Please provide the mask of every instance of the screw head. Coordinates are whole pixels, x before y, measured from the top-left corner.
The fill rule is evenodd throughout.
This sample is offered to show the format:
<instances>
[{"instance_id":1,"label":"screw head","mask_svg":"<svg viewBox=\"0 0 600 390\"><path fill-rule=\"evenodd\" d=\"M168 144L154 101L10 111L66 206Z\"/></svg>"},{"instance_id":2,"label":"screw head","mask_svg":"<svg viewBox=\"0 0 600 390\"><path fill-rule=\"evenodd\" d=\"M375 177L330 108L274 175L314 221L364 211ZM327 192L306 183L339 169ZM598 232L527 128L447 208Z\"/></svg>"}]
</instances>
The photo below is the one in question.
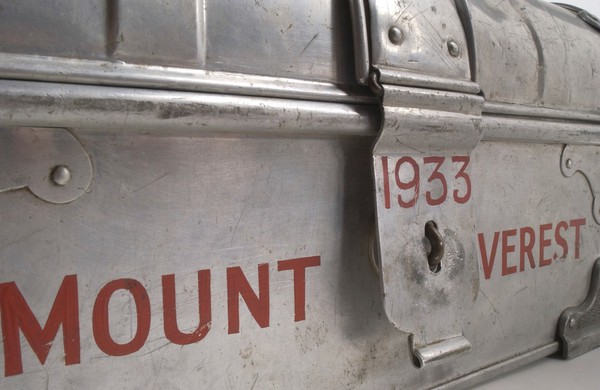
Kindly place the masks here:
<instances>
[{"instance_id":1,"label":"screw head","mask_svg":"<svg viewBox=\"0 0 600 390\"><path fill-rule=\"evenodd\" d=\"M55 167L53 171L52 172L52 180L55 184L59 186L63 186L65 185L70 181L71 177L71 173L69 169L65 166L64 165L60 165L56 167Z\"/></svg>"},{"instance_id":2,"label":"screw head","mask_svg":"<svg viewBox=\"0 0 600 390\"><path fill-rule=\"evenodd\" d=\"M568 321L569 327L573 328L576 324L576 322L575 318L570 318L569 323Z\"/></svg>"},{"instance_id":3,"label":"screw head","mask_svg":"<svg viewBox=\"0 0 600 390\"><path fill-rule=\"evenodd\" d=\"M449 38L451 39L448 39L447 44L448 51L450 55L455 57L459 56L460 52L460 48L458 42L456 42L453 38Z\"/></svg>"},{"instance_id":4,"label":"screw head","mask_svg":"<svg viewBox=\"0 0 600 390\"><path fill-rule=\"evenodd\" d=\"M395 26L394 26L389 29L388 33L388 37L392 43L396 45L400 45L404 39L404 35L401 29Z\"/></svg>"},{"instance_id":5,"label":"screw head","mask_svg":"<svg viewBox=\"0 0 600 390\"><path fill-rule=\"evenodd\" d=\"M568 169L572 169L574 164L573 160L571 159L567 159L565 163L565 164Z\"/></svg>"}]
</instances>

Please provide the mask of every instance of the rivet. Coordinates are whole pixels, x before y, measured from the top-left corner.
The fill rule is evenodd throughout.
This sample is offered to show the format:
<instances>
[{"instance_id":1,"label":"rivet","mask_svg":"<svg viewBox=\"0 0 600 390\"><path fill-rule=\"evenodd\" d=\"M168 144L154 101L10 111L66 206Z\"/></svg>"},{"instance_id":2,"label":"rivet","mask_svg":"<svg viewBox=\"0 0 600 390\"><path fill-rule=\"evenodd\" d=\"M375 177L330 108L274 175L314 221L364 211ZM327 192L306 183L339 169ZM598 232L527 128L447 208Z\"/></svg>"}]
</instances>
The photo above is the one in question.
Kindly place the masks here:
<instances>
[{"instance_id":1,"label":"rivet","mask_svg":"<svg viewBox=\"0 0 600 390\"><path fill-rule=\"evenodd\" d=\"M63 186L65 185L70 181L71 177L71 173L69 169L65 166L64 165L60 165L56 167L55 167L53 171L52 172L52 179L55 184L59 186Z\"/></svg>"},{"instance_id":2,"label":"rivet","mask_svg":"<svg viewBox=\"0 0 600 390\"><path fill-rule=\"evenodd\" d=\"M574 164L573 160L571 159L567 159L565 164L568 169L572 169Z\"/></svg>"},{"instance_id":3,"label":"rivet","mask_svg":"<svg viewBox=\"0 0 600 390\"><path fill-rule=\"evenodd\" d=\"M388 36L391 42L394 44L398 45L402 43L404 36L402 30L399 28L394 26L390 28L388 32Z\"/></svg>"},{"instance_id":4,"label":"rivet","mask_svg":"<svg viewBox=\"0 0 600 390\"><path fill-rule=\"evenodd\" d=\"M458 44L454 39L450 38L447 42L448 52L449 50L450 55L454 56L455 57L459 56L460 52L460 49Z\"/></svg>"},{"instance_id":5,"label":"rivet","mask_svg":"<svg viewBox=\"0 0 600 390\"><path fill-rule=\"evenodd\" d=\"M569 327L573 328L576 324L576 322L575 318L570 318L569 323Z\"/></svg>"}]
</instances>

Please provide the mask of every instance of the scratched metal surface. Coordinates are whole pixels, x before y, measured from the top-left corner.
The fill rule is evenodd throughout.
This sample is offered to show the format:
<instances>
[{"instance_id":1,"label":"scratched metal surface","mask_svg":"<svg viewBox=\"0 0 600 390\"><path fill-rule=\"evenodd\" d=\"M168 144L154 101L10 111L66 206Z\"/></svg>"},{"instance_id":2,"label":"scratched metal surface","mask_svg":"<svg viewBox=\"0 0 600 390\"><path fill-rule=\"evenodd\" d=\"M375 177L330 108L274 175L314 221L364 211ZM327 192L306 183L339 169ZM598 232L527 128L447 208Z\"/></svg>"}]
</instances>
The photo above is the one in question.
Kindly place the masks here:
<instances>
[{"instance_id":1,"label":"scratched metal surface","mask_svg":"<svg viewBox=\"0 0 600 390\"><path fill-rule=\"evenodd\" d=\"M19 337L24 373L0 377L2 388L188 388L198 386L213 388L425 388L470 375L490 377L488 366L554 350L556 324L561 312L585 298L592 262L600 255L599 228L591 214L592 195L586 179L579 173L568 179L560 171L562 143L598 143L596 76L582 77L577 64L598 62L596 35L569 13L537 3L511 1L490 10L486 2L472 4L478 59L476 74L466 64L466 52L453 64L430 63L418 83L451 68L453 79L476 78L488 100L518 107L494 106L494 113L481 119L482 142L472 152L470 169L474 215L472 244L476 246L479 288L462 328L473 350L436 366L418 369L413 365L407 335L392 327L383 312L380 282L368 263L369 241L375 224L371 154L379 113L366 97L335 85L353 83L349 22L346 2L338 1L285 6L276 1L254 2L242 7L227 1L177 1L175 6L102 1L82 4L58 0L43 10L30 0L0 4L0 52L30 56L25 63L45 74L30 77L7 71L0 95L2 125L68 127L90 156L94 179L82 197L66 205L49 204L23 189L0 194L0 282L5 303L7 283L14 282L43 326L64 276L77 275L81 361L66 366L61 328L43 365L24 336ZM95 302L104 285L123 278L137 279L148 293L151 311L149 335L140 348L123 356L111 356L100 349L93 331ZM189 333L198 326L198 270L211 271L211 326L204 339L183 346L168 342L163 327L162 276L175 274L178 326ZM257 292L261 264L268 264L269 324L262 329L242 301L239 333L232 332L227 272L239 266ZM117 343L127 343L136 333L138 315L130 295L120 289L109 303L110 335ZM446 41L432 32L445 15L412 7L412 31L427 31L435 37L418 36L413 50L437 54ZM319 255L321 265L306 268L305 319L295 322L297 285L291 271L278 271L279 261ZM558 76L558 61L546 61L542 84L531 27L535 27L539 39L570 71ZM196 73L159 82L161 65L172 66L165 75L181 67L204 69L203 81L183 87ZM521 231L534 231L533 262L519 263ZM583 36L563 50L556 46L556 32L548 28L556 19L566 37ZM555 227L585 218L577 241L573 225L558 233L569 249L563 258ZM60 75L60 66L71 57L90 61L70 75ZM534 105L562 111L531 111L534 116L554 118L554 122L533 119L518 121ZM413 59L428 61L421 54L390 56L418 71ZM545 228L550 242L543 252L546 266L540 266L540 230ZM108 78L98 70L112 61L123 61ZM491 49L507 28L515 31L501 42L511 48ZM48 70L41 55L62 57ZM436 9L454 10L454 3L435 0ZM5 348L10 337L3 328L2 361L7 366ZM114 79L120 68L127 70L130 81ZM330 96L357 104L323 103ZM452 17L453 35L460 34L460 23ZM254 81L264 83L252 98ZM236 82L227 82L228 71L236 73ZM210 79L212 70L220 71L216 82ZM103 87L59 83L95 84L96 78ZM303 101L290 99L300 89ZM501 23L503 28L489 28L488 23ZM280 77L303 79L293 84ZM244 78L242 73L270 76ZM150 87L156 90L131 89L127 86ZM172 92L172 88L205 93Z\"/></svg>"},{"instance_id":2,"label":"scratched metal surface","mask_svg":"<svg viewBox=\"0 0 600 390\"><path fill-rule=\"evenodd\" d=\"M352 57L351 30L349 7L346 0L290 2L264 0L247 2L212 0L127 1L101 0L74 2L70 0L51 0L42 8L36 0L10 1L0 4L0 52L96 60L121 61L134 64L172 66L296 78L354 84Z\"/></svg>"},{"instance_id":3,"label":"scratched metal surface","mask_svg":"<svg viewBox=\"0 0 600 390\"><path fill-rule=\"evenodd\" d=\"M65 367L60 334L43 368L27 346L23 348L24 374L1 379L2 387L97 388L188 388L193 385L214 388L301 388L317 386L386 387L401 379L397 364L407 356L406 336L394 330L381 313L378 280L368 264L367 248L373 217L368 162L370 144L359 139L319 140L237 139L94 135L76 132L95 164L94 183L85 197L69 205L50 207L24 190L2 194L0 201L3 217L1 253L2 281L15 280L34 312L44 319L64 275L77 274L79 287L81 342L81 364ZM92 333L92 308L98 290L107 282L120 278L135 278L147 288L152 308L152 323L149 338L140 352L122 357L109 357L97 348ZM196 328L198 321L196 270L211 269L212 325L205 339L189 346L174 345L164 338L162 321L161 275L176 274L178 324L188 332ZM269 263L270 326L261 330L241 303L240 333L228 335L226 267L241 266L251 284L256 286L257 264ZM294 291L292 273L276 271L277 260L321 255L321 266L306 271L306 321L294 322ZM119 343L130 340L135 329L133 301L117 294L110 306L111 334Z\"/></svg>"},{"instance_id":4,"label":"scratched metal surface","mask_svg":"<svg viewBox=\"0 0 600 390\"><path fill-rule=\"evenodd\" d=\"M485 0L470 2L475 39L475 47L477 55L477 73L475 79L480 85L485 96L490 101L563 109L576 106L579 111L588 111L597 112L600 102L597 90L600 80L599 68L600 48L598 44L600 33L585 23L574 13L541 0L522 1L514 0L498 2ZM500 23L502 28L493 28Z\"/></svg>"},{"instance_id":5,"label":"scratched metal surface","mask_svg":"<svg viewBox=\"0 0 600 390\"><path fill-rule=\"evenodd\" d=\"M600 232L589 214L590 193L583 177L564 178L555 163L560 158L561 146L483 143L474 150L472 173L474 202L487 207L477 208L473 241L480 232L490 244L495 231L583 217L589 218L581 230L581 260L574 261L572 246L568 256L545 267L501 277L501 249L497 253L490 280L485 279L481 270L480 293L464 329L474 351L442 365L420 371L412 365L406 335L394 329L382 312L379 282L368 262L368 242L374 221L369 156L370 142L366 138L310 139L162 137L75 131L94 163L94 180L86 195L69 205L49 205L24 190L0 194L3 223L0 250L2 282L15 281L40 322L44 322L64 275L77 274L81 341L81 363L65 366L60 331L43 367L22 338L23 374L1 378L2 385L10 388L46 386L50 388L111 387L189 388L190 384L219 388L302 388L318 386L364 388L432 386L554 341L556 321L564 307L577 303L586 295L586 276L599 250L596 238ZM151 306L151 329L143 348L126 356L110 356L98 349L92 331L92 308L99 290L108 282L122 278L136 279L147 289ZM163 332L161 275L175 274L178 324L183 331L193 332L198 323L197 270L211 269L212 326L204 339L184 347L167 341ZM242 303L239 333L229 335L226 268L239 266L257 291L258 264L269 263L270 320L267 328L260 328ZM291 272L276 271L277 260L320 255L322 265L306 269L306 320L294 322L294 284ZM135 335L135 304L123 290L110 301L110 333L116 342L125 343ZM561 252L555 242L545 252ZM514 172L521 172L519 181L514 181ZM509 255L510 264L518 263L513 255ZM570 246L575 237L566 235Z\"/></svg>"}]
</instances>

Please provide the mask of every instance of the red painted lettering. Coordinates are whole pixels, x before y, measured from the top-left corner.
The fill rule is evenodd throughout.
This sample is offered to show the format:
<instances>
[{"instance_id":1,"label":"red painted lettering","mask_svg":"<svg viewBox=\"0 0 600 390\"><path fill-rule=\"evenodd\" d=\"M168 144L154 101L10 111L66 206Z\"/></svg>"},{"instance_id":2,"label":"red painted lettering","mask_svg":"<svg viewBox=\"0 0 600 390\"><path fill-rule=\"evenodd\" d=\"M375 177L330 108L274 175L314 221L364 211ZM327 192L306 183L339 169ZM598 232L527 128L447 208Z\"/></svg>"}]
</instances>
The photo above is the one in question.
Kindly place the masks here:
<instances>
[{"instance_id":1,"label":"red painted lettering","mask_svg":"<svg viewBox=\"0 0 600 390\"><path fill-rule=\"evenodd\" d=\"M239 333L240 326L239 321L239 298L241 297L245 302L250 312L260 327L264 328L269 326L270 307L269 298L269 269L268 264L258 264L258 273L259 295L257 296L252 289L240 267L232 267L227 269L228 316L228 334Z\"/></svg>"},{"instance_id":2,"label":"red painted lettering","mask_svg":"<svg viewBox=\"0 0 600 390\"><path fill-rule=\"evenodd\" d=\"M490 279L493 268L494 263L497 249L499 237L500 233L495 231L491 251L489 257L487 254L485 239L483 233L478 233L478 238L484 273L485 279Z\"/></svg>"},{"instance_id":3,"label":"red painted lettering","mask_svg":"<svg viewBox=\"0 0 600 390\"><path fill-rule=\"evenodd\" d=\"M391 208L390 193L389 177L388 164L388 156L383 156L382 159L383 178L384 194L384 202L386 210Z\"/></svg>"},{"instance_id":4,"label":"red painted lettering","mask_svg":"<svg viewBox=\"0 0 600 390\"><path fill-rule=\"evenodd\" d=\"M45 365L53 342L62 326L65 357L65 364L70 365L80 363L80 341L78 287L76 274L65 277L57 293L44 326L40 324L14 282L0 283L0 316L4 353L5 377L23 373L21 338L22 333L41 363ZM148 293L141 283L134 279L117 279L106 284L99 290L92 309L91 321L93 336L99 349L110 356L121 356L131 354L141 349L148 339L151 325L151 308ZM188 345L203 340L211 329L212 314L211 297L211 269L197 271L198 297L198 325L193 332L187 333L180 330L177 317L177 299L175 277L172 273L162 276L163 327L166 339L175 344ZM235 334L240 332L240 301L244 301L250 313L261 328L269 327L270 317L269 264L258 264L258 294L254 291L240 267L231 267L226 270L228 309L228 334ZM294 321L306 320L306 278L307 268L321 266L320 255L277 261L277 271L292 271L294 290ZM115 341L110 330L110 304L117 290L126 290L123 294L134 299L136 331L130 340L123 343Z\"/></svg>"},{"instance_id":5,"label":"red painted lettering","mask_svg":"<svg viewBox=\"0 0 600 390\"><path fill-rule=\"evenodd\" d=\"M490 279L493 269L499 235L501 234L502 244L501 248L502 268L501 276L506 276L515 273L517 267L509 264L509 254L517 251L517 244L519 255L519 272L525 271L526 265L526 257L531 269L536 269L536 257L538 258L538 264L539 268L549 266L556 258L566 259L570 252L570 230L574 230L574 243L575 247L574 260L580 259L581 231L580 227L585 225L586 220L582 218L568 221L560 221L555 224L550 223L540 225L539 230L529 227L523 227L519 229L519 241L513 244L509 240L517 235L517 229L509 229L494 233L494 240L488 256L485 239L482 233L478 233L478 240L482 262L483 273L486 279ZM548 258L546 251L553 246L561 248ZM539 257L533 255L535 249L537 253ZM536 233L540 234L536 240ZM535 248L536 242L540 244Z\"/></svg>"},{"instance_id":6,"label":"red painted lettering","mask_svg":"<svg viewBox=\"0 0 600 390\"><path fill-rule=\"evenodd\" d=\"M291 270L293 271L294 283L294 291L295 321L301 321L305 320L305 278L306 268L311 267L315 267L320 265L320 256L314 256L312 257L308 257L286 260L280 260L278 263L278 271Z\"/></svg>"},{"instance_id":7,"label":"red painted lettering","mask_svg":"<svg viewBox=\"0 0 600 390\"><path fill-rule=\"evenodd\" d=\"M461 167L455 177L455 179L463 179L466 187L464 196L459 196L459 192L456 188L453 192L453 197L456 202L460 204L464 204L470 199L471 193L471 183L469 175L465 172L468 165L470 161L470 156L452 156L452 162L460 162L464 164Z\"/></svg>"},{"instance_id":8,"label":"red painted lettering","mask_svg":"<svg viewBox=\"0 0 600 390\"><path fill-rule=\"evenodd\" d=\"M107 283L99 292L94 305L92 321L93 325L93 333L96 343L101 350L107 354L113 356L121 356L130 354L139 350L144 344L149 334L151 320L150 313L150 305L149 298L145 289L137 280L131 279L119 279ZM113 293L120 289L127 290L133 296L136 307L137 327L135 334L131 341L123 344L119 344L113 340L110 334L109 323L109 303Z\"/></svg>"},{"instance_id":9,"label":"red painted lettering","mask_svg":"<svg viewBox=\"0 0 600 390\"><path fill-rule=\"evenodd\" d=\"M549 230L551 230L553 225L551 224L544 224L540 226L539 243L539 264L540 268L546 266L551 265L553 259L544 259L544 249L552 244L552 240L544 238L544 234Z\"/></svg>"},{"instance_id":10,"label":"red painted lettering","mask_svg":"<svg viewBox=\"0 0 600 390\"><path fill-rule=\"evenodd\" d=\"M0 305L3 339L5 367L5 376L17 375L23 372L19 329L20 329L41 363L44 364L48 355L53 341L58 333L58 329L62 324L65 365L79 364L80 360L80 342L77 279L77 275L69 275L64 278L59 289L43 329L14 282L0 284Z\"/></svg>"},{"instance_id":11,"label":"red painted lettering","mask_svg":"<svg viewBox=\"0 0 600 390\"><path fill-rule=\"evenodd\" d=\"M515 251L515 245L509 245L508 241L510 237L515 237L517 233L517 229L507 230L502 232L502 276L510 275L517 271L517 266L515 265L508 267L508 253L511 253Z\"/></svg>"},{"instance_id":12,"label":"red painted lettering","mask_svg":"<svg viewBox=\"0 0 600 390\"><path fill-rule=\"evenodd\" d=\"M422 164L410 156L402 156L396 162L394 171L389 173L389 165L392 158L382 155L382 185L385 209L392 208L391 199L390 176L393 172L395 180L394 190L401 190L397 196L398 204L401 208L411 208L416 205L421 191L421 187L429 187L422 184L420 174L422 165L436 164L428 178L427 184L434 182L440 183L436 188L441 188L441 193L436 199L430 189L425 191L426 203L431 206L443 204L448 199L449 185L454 186L464 182L464 190L454 189L452 199L459 204L463 204L469 201L471 194L471 181L469 175L466 171L470 161L470 156L451 156L451 162L461 164L453 179L449 181L444 172L444 164L448 165L444 156L433 156L423 157Z\"/></svg>"},{"instance_id":13,"label":"red painted lettering","mask_svg":"<svg viewBox=\"0 0 600 390\"><path fill-rule=\"evenodd\" d=\"M445 159L444 157L424 157L423 161L425 165L426 164L437 164L428 180L428 184L435 180L439 181L442 188L442 192L439 198L433 198L430 191L426 191L426 203L433 206L441 204L446 200L447 194L447 184L444 175L439 172L439 168L440 169Z\"/></svg>"},{"instance_id":14,"label":"red painted lettering","mask_svg":"<svg viewBox=\"0 0 600 390\"><path fill-rule=\"evenodd\" d=\"M530 227L522 227L520 230L520 272L523 272L525 268L525 255L527 255L529 263L531 269L536 269L535 260L533 254L533 249L535 242L535 231ZM527 235L529 238L526 242L525 236Z\"/></svg>"},{"instance_id":15,"label":"red painted lettering","mask_svg":"<svg viewBox=\"0 0 600 390\"><path fill-rule=\"evenodd\" d=\"M404 190L408 190L412 188L414 192L412 198L408 201L403 200L400 194L398 196L398 201L399 205L403 208L409 208L413 207L416 203L419 195L419 179L420 181L419 173L420 171L419 166L413 158L409 157L401 157L397 162L395 170L395 177L396 183L399 189ZM406 163L412 167L413 173L413 178L407 182L402 182L400 175L400 170L403 163Z\"/></svg>"},{"instance_id":16,"label":"red painted lettering","mask_svg":"<svg viewBox=\"0 0 600 390\"><path fill-rule=\"evenodd\" d=\"M560 233L561 228L562 229L566 231L569 227L568 223L564 221L560 221L557 225L556 227L555 234L555 240L558 245L562 248L562 255L560 256L562 259L566 258L566 257L568 253L568 246L567 242L564 238Z\"/></svg>"},{"instance_id":17,"label":"red painted lettering","mask_svg":"<svg viewBox=\"0 0 600 390\"><path fill-rule=\"evenodd\" d=\"M172 342L179 345L185 345L195 343L201 341L207 334L210 329L211 323L211 285L210 270L202 270L198 272L198 298L199 324L195 331L191 333L184 333L180 331L177 322L175 291L175 278L173 274L162 276L163 308L164 331L167 339Z\"/></svg>"},{"instance_id":18,"label":"red painted lettering","mask_svg":"<svg viewBox=\"0 0 600 390\"><path fill-rule=\"evenodd\" d=\"M580 254L579 249L580 251L580 226L584 225L586 224L586 220L587 219L584 218L580 219L575 219L570 221L570 226L575 228L575 244L574 257L575 259L579 259Z\"/></svg>"}]
</instances>

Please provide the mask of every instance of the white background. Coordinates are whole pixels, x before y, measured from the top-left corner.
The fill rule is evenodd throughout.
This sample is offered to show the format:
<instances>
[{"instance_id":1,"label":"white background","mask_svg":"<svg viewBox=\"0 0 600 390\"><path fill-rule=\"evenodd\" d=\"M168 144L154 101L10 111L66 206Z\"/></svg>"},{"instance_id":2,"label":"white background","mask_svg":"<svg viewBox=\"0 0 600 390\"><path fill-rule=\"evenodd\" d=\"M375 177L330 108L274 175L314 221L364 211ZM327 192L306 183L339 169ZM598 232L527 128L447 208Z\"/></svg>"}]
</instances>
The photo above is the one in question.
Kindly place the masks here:
<instances>
[{"instance_id":1,"label":"white background","mask_svg":"<svg viewBox=\"0 0 600 390\"><path fill-rule=\"evenodd\" d=\"M577 6L584 9L589 12L595 15L600 17L600 0L555 0L556 2L560 2Z\"/></svg>"},{"instance_id":2,"label":"white background","mask_svg":"<svg viewBox=\"0 0 600 390\"><path fill-rule=\"evenodd\" d=\"M518 389L543 389L550 390L559 389L563 390L592 389L600 389L600 348L570 361L566 361L555 358L546 358L505 375L477 387L478 389L493 390ZM584 9L596 16L600 16L600 0L556 0L556 1L574 5ZM598 34L598 43L600 46L600 34Z\"/></svg>"}]
</instances>

